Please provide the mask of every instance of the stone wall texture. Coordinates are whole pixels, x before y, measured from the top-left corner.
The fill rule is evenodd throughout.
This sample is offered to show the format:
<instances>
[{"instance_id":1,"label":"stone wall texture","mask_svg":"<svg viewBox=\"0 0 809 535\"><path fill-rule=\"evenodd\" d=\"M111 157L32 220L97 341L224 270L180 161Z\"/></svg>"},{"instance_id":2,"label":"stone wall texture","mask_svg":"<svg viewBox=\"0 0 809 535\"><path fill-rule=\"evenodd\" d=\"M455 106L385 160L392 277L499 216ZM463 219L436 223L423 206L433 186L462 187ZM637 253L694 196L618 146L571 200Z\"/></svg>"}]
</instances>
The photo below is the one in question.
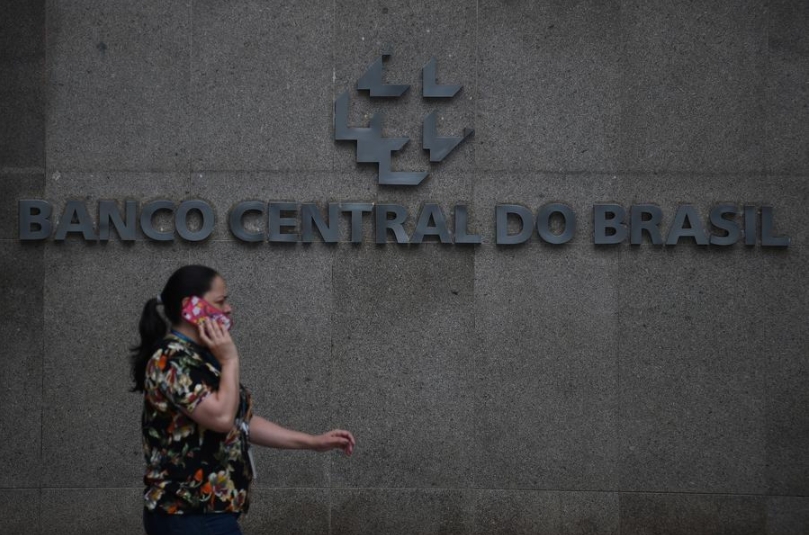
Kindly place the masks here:
<instances>
[{"instance_id":1,"label":"stone wall texture","mask_svg":"<svg viewBox=\"0 0 809 535\"><path fill-rule=\"evenodd\" d=\"M245 533L368 534L809 534L809 3L803 0L413 0L295 0L8 0L0 11L0 333L4 363L0 375L0 533L142 534L141 398L129 391L128 347L136 342L139 312L177 267L190 262L212 265L226 276L236 312L235 338L242 354L242 381L254 392L259 415L311 434L346 427L358 437L355 455L259 450L252 510L241 520ZM345 225L338 244L241 243L227 230L227 214L235 203L247 199L326 203L351 201L401 204L409 209L408 233L422 204L469 205L470 226L484 238L480 245L373 243L373 222L366 220L364 244L352 244ZM66 201L83 200L95 219L97 200L203 199L214 207L218 224L204 242L155 243L139 232L136 242L87 242L72 233L64 242L19 240L18 200L41 198L54 204L56 222ZM674 247L593 244L592 204L658 203L668 227L679 204L693 204L703 217L718 203L774 206L776 233L791 236L791 248L700 246L686 239ZM356 163L354 143L334 141L334 100L346 89L350 96L349 124L364 127L374 112L384 112L384 134L412 138L393 158L393 171L430 171L420 187L379 186L375 165ZM515 202L535 210L549 202L564 202L579 214L575 238L560 247L533 238L521 246L498 246L493 241L494 205ZM476 131L442 163L431 163L420 146L422 117L436 110L440 136ZM401 99L370 99L355 83L388 46L384 80L412 85ZM438 61L438 82L464 85L459 95L443 103L421 98L421 69L432 56Z\"/></svg>"}]
</instances>

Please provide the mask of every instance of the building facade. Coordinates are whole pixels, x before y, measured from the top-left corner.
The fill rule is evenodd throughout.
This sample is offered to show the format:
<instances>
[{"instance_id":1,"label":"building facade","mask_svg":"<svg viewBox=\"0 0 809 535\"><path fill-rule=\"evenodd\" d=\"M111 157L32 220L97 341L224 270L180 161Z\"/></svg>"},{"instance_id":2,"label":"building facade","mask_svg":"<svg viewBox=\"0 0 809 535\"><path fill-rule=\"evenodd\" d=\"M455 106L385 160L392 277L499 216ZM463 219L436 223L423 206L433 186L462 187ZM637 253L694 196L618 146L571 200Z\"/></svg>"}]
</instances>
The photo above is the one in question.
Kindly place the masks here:
<instances>
[{"instance_id":1,"label":"building facade","mask_svg":"<svg viewBox=\"0 0 809 535\"><path fill-rule=\"evenodd\" d=\"M128 348L137 342L138 314L175 268L188 263L210 264L227 278L244 383L254 394L257 413L286 426L317 434L339 426L358 438L355 455L258 450L252 509L241 522L246 533L488 534L809 533L809 271L807 267L809 220L809 7L798 0L645 1L453 0L414 2L143 0L9 1L0 25L0 180L4 370L0 375L3 522L12 533L140 533L143 461L140 436L141 398L129 390Z\"/></svg>"}]
</instances>

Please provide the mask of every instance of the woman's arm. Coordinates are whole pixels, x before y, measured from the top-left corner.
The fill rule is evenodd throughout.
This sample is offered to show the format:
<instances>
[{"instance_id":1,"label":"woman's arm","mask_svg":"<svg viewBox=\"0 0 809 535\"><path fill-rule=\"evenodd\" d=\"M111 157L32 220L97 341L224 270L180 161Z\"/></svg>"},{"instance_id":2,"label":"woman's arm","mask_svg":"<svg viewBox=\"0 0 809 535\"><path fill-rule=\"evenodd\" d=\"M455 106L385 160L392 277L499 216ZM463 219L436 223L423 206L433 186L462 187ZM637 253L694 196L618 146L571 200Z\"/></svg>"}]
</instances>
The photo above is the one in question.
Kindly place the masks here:
<instances>
[{"instance_id":1,"label":"woman's arm","mask_svg":"<svg viewBox=\"0 0 809 535\"><path fill-rule=\"evenodd\" d=\"M204 398L189 416L198 424L217 432L224 433L232 429L239 402L239 362L237 350L227 330L216 321L207 321L198 326L201 339L221 365L221 371L219 387L217 391L211 393Z\"/></svg>"},{"instance_id":2,"label":"woman's arm","mask_svg":"<svg viewBox=\"0 0 809 535\"><path fill-rule=\"evenodd\" d=\"M321 452L333 449L341 449L348 455L352 454L355 443L354 438L350 432L342 430L333 430L321 435L311 435L285 428L258 416L252 416L249 425L249 435L251 443L262 446L283 449L308 449Z\"/></svg>"}]
</instances>

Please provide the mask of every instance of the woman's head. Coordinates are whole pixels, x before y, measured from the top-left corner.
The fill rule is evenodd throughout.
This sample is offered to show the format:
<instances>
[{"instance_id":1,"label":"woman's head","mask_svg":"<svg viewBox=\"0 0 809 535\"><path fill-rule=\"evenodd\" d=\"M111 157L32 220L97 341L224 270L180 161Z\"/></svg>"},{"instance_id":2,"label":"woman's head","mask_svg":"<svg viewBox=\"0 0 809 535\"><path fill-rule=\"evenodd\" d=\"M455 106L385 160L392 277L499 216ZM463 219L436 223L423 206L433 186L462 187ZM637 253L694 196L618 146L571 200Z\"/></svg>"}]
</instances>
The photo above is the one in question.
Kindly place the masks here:
<instances>
[{"instance_id":1,"label":"woman's head","mask_svg":"<svg viewBox=\"0 0 809 535\"><path fill-rule=\"evenodd\" d=\"M224 299L226 298L224 281L220 275L214 270L205 266L197 265L188 265L177 270L169 278L160 296L164 309L165 315L172 325L178 325L183 321L181 313L187 299L193 296L201 297L213 305L224 309L226 305Z\"/></svg>"},{"instance_id":2,"label":"woman's head","mask_svg":"<svg viewBox=\"0 0 809 535\"><path fill-rule=\"evenodd\" d=\"M230 307L226 302L226 288L223 278L214 270L208 267L199 265L188 265L177 270L169 278L159 297L151 298L144 306L139 325L140 344L132 348L132 376L135 384L132 391L143 391L146 365L157 345L167 334L169 326L157 308L162 304L165 315L171 325L178 326L184 321L181 314L185 302L192 296L198 296L209 301L213 305L222 309L226 314L230 314Z\"/></svg>"}]
</instances>

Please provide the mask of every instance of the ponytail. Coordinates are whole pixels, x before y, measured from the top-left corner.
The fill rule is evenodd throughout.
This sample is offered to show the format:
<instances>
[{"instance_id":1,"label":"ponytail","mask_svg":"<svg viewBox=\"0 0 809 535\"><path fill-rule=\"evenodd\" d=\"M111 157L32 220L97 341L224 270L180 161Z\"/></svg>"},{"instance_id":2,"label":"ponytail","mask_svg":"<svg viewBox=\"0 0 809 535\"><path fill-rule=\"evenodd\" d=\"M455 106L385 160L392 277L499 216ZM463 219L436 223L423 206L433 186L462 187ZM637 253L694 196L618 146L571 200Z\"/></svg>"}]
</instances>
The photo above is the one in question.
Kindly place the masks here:
<instances>
[{"instance_id":1,"label":"ponytail","mask_svg":"<svg viewBox=\"0 0 809 535\"><path fill-rule=\"evenodd\" d=\"M216 271L205 266L195 265L187 265L174 272L168 280L163 290L158 298L152 298L145 304L139 324L140 344L131 348L131 371L134 384L131 392L144 392L146 365L157 348L158 343L165 337L169 329L169 324L178 325L182 322L181 315L182 302L184 298L194 296L202 296L210 290L214 278L220 275ZM157 307L162 304L166 320L159 312Z\"/></svg>"},{"instance_id":2,"label":"ponytail","mask_svg":"<svg viewBox=\"0 0 809 535\"><path fill-rule=\"evenodd\" d=\"M132 376L135 383L132 392L144 392L144 386L146 365L159 341L163 339L168 331L168 326L157 310L160 301L156 298L151 298L146 302L140 319L139 330L141 341L140 345L131 348Z\"/></svg>"}]
</instances>

